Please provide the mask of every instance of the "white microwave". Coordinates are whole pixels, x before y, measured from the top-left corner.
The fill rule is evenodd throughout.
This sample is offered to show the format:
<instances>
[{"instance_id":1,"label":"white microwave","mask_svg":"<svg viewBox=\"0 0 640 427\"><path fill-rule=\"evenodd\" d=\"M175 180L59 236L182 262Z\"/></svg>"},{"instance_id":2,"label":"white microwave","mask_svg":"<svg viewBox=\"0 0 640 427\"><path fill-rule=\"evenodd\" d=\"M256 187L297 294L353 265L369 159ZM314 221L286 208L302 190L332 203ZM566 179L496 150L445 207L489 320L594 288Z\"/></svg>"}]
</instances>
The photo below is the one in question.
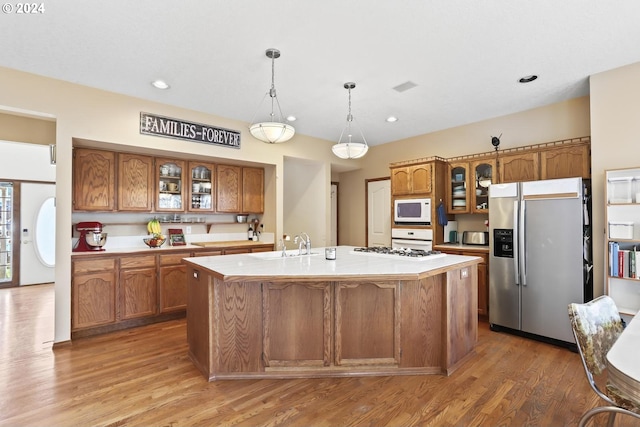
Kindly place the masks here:
<instances>
[{"instance_id":1,"label":"white microwave","mask_svg":"<svg viewBox=\"0 0 640 427\"><path fill-rule=\"evenodd\" d=\"M431 198L415 198L413 199L395 199L394 204L394 223L397 225L407 224L420 225L431 225Z\"/></svg>"}]
</instances>

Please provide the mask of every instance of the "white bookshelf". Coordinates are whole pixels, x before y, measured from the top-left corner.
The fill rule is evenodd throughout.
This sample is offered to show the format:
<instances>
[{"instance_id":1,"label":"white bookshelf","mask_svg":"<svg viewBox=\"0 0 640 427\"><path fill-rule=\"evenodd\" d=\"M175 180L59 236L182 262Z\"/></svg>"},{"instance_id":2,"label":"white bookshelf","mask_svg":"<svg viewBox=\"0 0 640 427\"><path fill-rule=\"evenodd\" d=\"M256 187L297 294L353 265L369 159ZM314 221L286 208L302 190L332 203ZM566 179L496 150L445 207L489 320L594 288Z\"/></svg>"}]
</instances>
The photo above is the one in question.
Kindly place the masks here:
<instances>
[{"instance_id":1,"label":"white bookshelf","mask_svg":"<svg viewBox=\"0 0 640 427\"><path fill-rule=\"evenodd\" d=\"M606 236L605 241L606 269L605 292L614 299L621 314L632 316L640 312L640 167L634 168L609 170L605 171L605 191L606 209L605 214Z\"/></svg>"}]
</instances>

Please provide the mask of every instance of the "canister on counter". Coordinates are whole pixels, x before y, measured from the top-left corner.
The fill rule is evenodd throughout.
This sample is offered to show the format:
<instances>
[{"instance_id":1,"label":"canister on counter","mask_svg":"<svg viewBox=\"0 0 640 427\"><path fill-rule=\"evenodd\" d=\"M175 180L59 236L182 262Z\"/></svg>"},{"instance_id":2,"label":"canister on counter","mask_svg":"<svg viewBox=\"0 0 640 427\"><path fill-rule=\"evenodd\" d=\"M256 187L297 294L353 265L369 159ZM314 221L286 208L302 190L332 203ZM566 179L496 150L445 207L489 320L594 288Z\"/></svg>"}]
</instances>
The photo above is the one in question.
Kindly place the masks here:
<instances>
[{"instance_id":1,"label":"canister on counter","mask_svg":"<svg viewBox=\"0 0 640 427\"><path fill-rule=\"evenodd\" d=\"M325 258L328 260L335 260L336 258L336 248L334 247L330 247L332 248L325 248Z\"/></svg>"}]
</instances>

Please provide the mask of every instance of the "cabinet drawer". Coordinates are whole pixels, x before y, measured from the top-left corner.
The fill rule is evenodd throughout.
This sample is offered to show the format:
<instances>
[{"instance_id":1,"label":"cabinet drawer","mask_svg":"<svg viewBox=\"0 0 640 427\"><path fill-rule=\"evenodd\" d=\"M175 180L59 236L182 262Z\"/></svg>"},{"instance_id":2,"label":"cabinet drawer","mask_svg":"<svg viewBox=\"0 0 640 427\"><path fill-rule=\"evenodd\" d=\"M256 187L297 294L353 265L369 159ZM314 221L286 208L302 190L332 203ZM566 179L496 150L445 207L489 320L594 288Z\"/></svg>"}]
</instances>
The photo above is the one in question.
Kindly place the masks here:
<instances>
[{"instance_id":1,"label":"cabinet drawer","mask_svg":"<svg viewBox=\"0 0 640 427\"><path fill-rule=\"evenodd\" d=\"M274 246L272 245L268 246L265 246L255 247L251 249L252 254L253 253L260 252L269 252L274 251Z\"/></svg>"},{"instance_id":2,"label":"cabinet drawer","mask_svg":"<svg viewBox=\"0 0 640 427\"><path fill-rule=\"evenodd\" d=\"M222 255L222 250L215 250L211 251L205 251L195 252L194 255L195 257L214 256Z\"/></svg>"},{"instance_id":3,"label":"cabinet drawer","mask_svg":"<svg viewBox=\"0 0 640 427\"><path fill-rule=\"evenodd\" d=\"M225 255L251 253L251 249L249 248L232 248L230 249L225 249L224 252Z\"/></svg>"},{"instance_id":4,"label":"cabinet drawer","mask_svg":"<svg viewBox=\"0 0 640 427\"><path fill-rule=\"evenodd\" d=\"M187 258L191 256L191 252L185 252L181 253L163 255L160 255L160 266L174 265L178 265L182 264L182 259Z\"/></svg>"},{"instance_id":5,"label":"cabinet drawer","mask_svg":"<svg viewBox=\"0 0 640 427\"><path fill-rule=\"evenodd\" d=\"M482 264L487 264L488 262L488 255L484 253L474 252L462 252L461 255L470 256L480 257L483 259Z\"/></svg>"},{"instance_id":6,"label":"cabinet drawer","mask_svg":"<svg viewBox=\"0 0 640 427\"><path fill-rule=\"evenodd\" d=\"M115 270L115 258L98 258L100 259L82 260L78 260L73 262L73 274L85 273L103 271Z\"/></svg>"},{"instance_id":7,"label":"cabinet drawer","mask_svg":"<svg viewBox=\"0 0 640 427\"><path fill-rule=\"evenodd\" d=\"M124 257L120 258L120 269L135 268L142 268L155 267L156 263L155 255L150 255L146 256Z\"/></svg>"}]
</instances>

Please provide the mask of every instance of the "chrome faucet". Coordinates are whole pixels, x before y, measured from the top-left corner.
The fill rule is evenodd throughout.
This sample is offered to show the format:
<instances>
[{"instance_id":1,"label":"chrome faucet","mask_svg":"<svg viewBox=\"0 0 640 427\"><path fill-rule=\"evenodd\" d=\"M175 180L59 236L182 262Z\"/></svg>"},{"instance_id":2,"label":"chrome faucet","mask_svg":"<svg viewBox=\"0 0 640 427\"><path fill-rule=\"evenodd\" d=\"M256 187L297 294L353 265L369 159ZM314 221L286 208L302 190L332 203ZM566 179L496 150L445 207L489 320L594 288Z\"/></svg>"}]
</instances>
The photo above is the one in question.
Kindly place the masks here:
<instances>
[{"instance_id":1,"label":"chrome faucet","mask_svg":"<svg viewBox=\"0 0 640 427\"><path fill-rule=\"evenodd\" d=\"M281 240L280 238L280 243L282 246L282 252L281 256L284 257L286 257L287 256L286 251L286 246L285 241L289 241L291 236L284 234L282 238Z\"/></svg>"},{"instance_id":2,"label":"chrome faucet","mask_svg":"<svg viewBox=\"0 0 640 427\"><path fill-rule=\"evenodd\" d=\"M297 255L303 255L302 251L302 247L304 243L305 249L305 253L303 253L307 255L311 254L311 243L309 235L305 232L303 232L298 235L296 235L294 239L294 243L298 243L299 245L299 254Z\"/></svg>"}]
</instances>

